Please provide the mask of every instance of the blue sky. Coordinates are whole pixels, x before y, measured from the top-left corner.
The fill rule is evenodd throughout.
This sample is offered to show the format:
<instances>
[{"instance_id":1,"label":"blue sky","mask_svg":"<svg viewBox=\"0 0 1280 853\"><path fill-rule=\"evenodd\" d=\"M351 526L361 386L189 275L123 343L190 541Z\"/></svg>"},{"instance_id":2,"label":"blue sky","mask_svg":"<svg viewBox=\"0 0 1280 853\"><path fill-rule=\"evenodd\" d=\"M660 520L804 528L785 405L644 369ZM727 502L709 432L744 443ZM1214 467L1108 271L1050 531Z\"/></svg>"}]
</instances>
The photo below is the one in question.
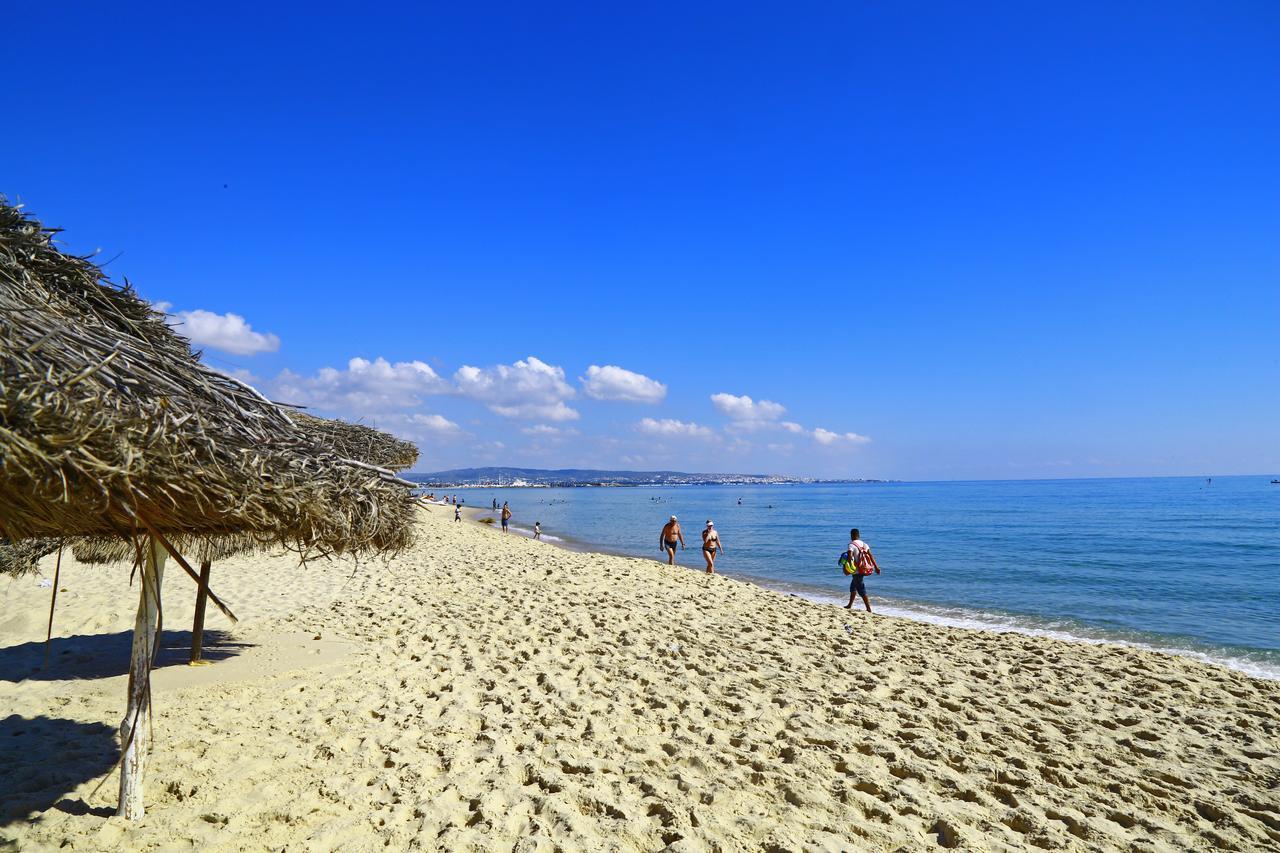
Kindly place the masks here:
<instances>
[{"instance_id":1,"label":"blue sky","mask_svg":"<svg viewBox=\"0 0 1280 853\"><path fill-rule=\"evenodd\" d=\"M108 270L172 310L215 367L249 376L275 398L379 425L420 441L423 470L481 464L665 468L931 479L1280 472L1280 5L1270 2L789 4L379 4L320 14L313 5L219 3L173 16L171 5L21 4L6 12L6 132L0 135L0 191L65 232L68 248L112 259Z\"/></svg>"}]
</instances>

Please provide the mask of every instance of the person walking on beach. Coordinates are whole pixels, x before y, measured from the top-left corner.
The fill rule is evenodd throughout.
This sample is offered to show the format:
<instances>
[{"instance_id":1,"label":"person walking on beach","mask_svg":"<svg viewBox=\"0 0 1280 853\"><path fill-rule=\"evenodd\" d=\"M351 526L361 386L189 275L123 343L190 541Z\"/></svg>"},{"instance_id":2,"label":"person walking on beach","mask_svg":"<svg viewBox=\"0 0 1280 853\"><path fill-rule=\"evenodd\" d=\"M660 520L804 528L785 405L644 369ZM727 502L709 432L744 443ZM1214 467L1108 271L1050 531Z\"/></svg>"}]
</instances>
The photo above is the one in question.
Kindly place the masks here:
<instances>
[{"instance_id":1,"label":"person walking on beach","mask_svg":"<svg viewBox=\"0 0 1280 853\"><path fill-rule=\"evenodd\" d=\"M534 533L533 538L536 540L540 540L541 534L540 522L536 521L534 527Z\"/></svg>"},{"instance_id":2,"label":"person walking on beach","mask_svg":"<svg viewBox=\"0 0 1280 853\"><path fill-rule=\"evenodd\" d=\"M674 565L675 553L677 543L682 550L685 546L681 529L676 516L672 514L669 521L662 529L660 536L660 549L667 552L669 565Z\"/></svg>"},{"instance_id":3,"label":"person walking on beach","mask_svg":"<svg viewBox=\"0 0 1280 853\"><path fill-rule=\"evenodd\" d=\"M878 575L881 571L868 545L860 537L860 531L855 528L850 531L850 541L846 554L842 556L841 564L846 574L851 575L851 581L849 601L844 609L852 609L856 596L860 596L868 613L872 612L865 586L865 577L873 573Z\"/></svg>"},{"instance_id":4,"label":"person walking on beach","mask_svg":"<svg viewBox=\"0 0 1280 853\"><path fill-rule=\"evenodd\" d=\"M501 527L504 532L508 532L508 526L512 513L507 502L504 502L502 507L501 516Z\"/></svg>"},{"instance_id":5,"label":"person walking on beach","mask_svg":"<svg viewBox=\"0 0 1280 853\"><path fill-rule=\"evenodd\" d=\"M455 516L454 521L456 522L461 521L460 508L459 506L455 505Z\"/></svg>"},{"instance_id":6,"label":"person walking on beach","mask_svg":"<svg viewBox=\"0 0 1280 853\"><path fill-rule=\"evenodd\" d=\"M707 563L706 574L715 574L715 562L717 553L724 550L718 533L715 529L712 520L708 519L702 535L703 543L702 549L704 558Z\"/></svg>"}]
</instances>

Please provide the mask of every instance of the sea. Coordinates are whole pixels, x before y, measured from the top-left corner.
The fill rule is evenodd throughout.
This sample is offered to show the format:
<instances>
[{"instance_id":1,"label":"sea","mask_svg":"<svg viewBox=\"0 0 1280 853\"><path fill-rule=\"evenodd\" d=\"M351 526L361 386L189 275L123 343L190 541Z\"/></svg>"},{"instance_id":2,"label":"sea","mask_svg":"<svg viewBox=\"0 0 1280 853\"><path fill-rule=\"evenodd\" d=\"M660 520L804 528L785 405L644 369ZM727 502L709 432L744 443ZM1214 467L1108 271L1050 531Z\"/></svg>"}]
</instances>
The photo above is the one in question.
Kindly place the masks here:
<instances>
[{"instance_id":1,"label":"sea","mask_svg":"<svg viewBox=\"0 0 1280 853\"><path fill-rule=\"evenodd\" d=\"M866 581L876 611L949 626L1040 635L1087 643L1112 642L1183 655L1271 679L1280 679L1280 487L1267 476L777 485L456 489L467 505L483 510L506 501L513 510L512 528L526 534L540 521L547 541L566 547L661 559L658 533L671 514L679 517L689 549L676 553L680 565L702 571L700 531L712 519L725 547L716 568L725 575L824 603L843 604L848 600L848 581L836 563L854 526L873 550L883 573Z\"/></svg>"}]
</instances>

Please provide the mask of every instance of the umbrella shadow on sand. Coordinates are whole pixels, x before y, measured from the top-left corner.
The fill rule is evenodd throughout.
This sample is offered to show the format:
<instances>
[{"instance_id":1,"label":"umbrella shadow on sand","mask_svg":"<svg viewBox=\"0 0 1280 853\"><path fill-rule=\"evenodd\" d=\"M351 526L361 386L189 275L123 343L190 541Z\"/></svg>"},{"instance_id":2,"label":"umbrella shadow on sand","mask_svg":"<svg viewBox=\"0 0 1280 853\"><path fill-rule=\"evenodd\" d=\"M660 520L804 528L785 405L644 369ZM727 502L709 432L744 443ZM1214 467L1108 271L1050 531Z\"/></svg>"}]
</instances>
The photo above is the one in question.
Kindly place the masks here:
<instances>
[{"instance_id":1,"label":"umbrella shadow on sand","mask_svg":"<svg viewBox=\"0 0 1280 853\"><path fill-rule=\"evenodd\" d=\"M119 754L115 728L103 723L86 723L44 716L25 718L16 714L0 719L0 827L23 821L31 812L43 812L53 808L72 814L92 814L107 816L115 812L110 808L91 808L81 799L63 800L66 795L84 783L102 776L115 767ZM0 835L0 848L5 843Z\"/></svg>"},{"instance_id":2,"label":"umbrella shadow on sand","mask_svg":"<svg viewBox=\"0 0 1280 853\"><path fill-rule=\"evenodd\" d=\"M0 681L19 682L28 679L46 681L107 678L127 674L129 670L133 633L128 631L110 634L82 635L54 638L51 642L46 666L46 650L44 641L34 641L0 649ZM154 668L186 664L190 660L191 632L165 630L162 635ZM203 635L202 659L214 662L238 655L255 644L233 640L229 632L217 630L206 630Z\"/></svg>"}]
</instances>

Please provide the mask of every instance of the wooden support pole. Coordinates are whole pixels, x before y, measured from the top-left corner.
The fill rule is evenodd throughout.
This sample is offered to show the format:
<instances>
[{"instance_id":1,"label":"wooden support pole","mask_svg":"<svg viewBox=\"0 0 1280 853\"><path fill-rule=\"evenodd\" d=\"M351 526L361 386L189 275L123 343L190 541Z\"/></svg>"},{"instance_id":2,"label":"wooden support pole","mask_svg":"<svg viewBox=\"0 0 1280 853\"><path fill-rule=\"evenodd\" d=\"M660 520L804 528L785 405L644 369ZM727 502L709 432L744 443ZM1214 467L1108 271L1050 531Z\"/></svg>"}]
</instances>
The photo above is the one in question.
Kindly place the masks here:
<instances>
[{"instance_id":1,"label":"wooden support pole","mask_svg":"<svg viewBox=\"0 0 1280 853\"><path fill-rule=\"evenodd\" d=\"M163 547L193 580L199 584L199 576L189 565L181 555L164 536L149 525L144 516L141 519L149 534L160 542ZM216 594L209 590L208 594L209 598L234 625L239 620L230 609L220 600Z\"/></svg>"},{"instance_id":2,"label":"wooden support pole","mask_svg":"<svg viewBox=\"0 0 1280 853\"><path fill-rule=\"evenodd\" d=\"M211 560L206 559L201 563L192 633L192 643L190 664L196 665L201 663L202 641L206 606L209 590L209 581L211 570Z\"/></svg>"},{"instance_id":3,"label":"wooden support pole","mask_svg":"<svg viewBox=\"0 0 1280 853\"><path fill-rule=\"evenodd\" d=\"M43 668L48 669L51 646L51 638L54 612L60 579L60 566L63 547L60 542L57 554L55 570L55 576L53 583L46 641L44 661Z\"/></svg>"},{"instance_id":4,"label":"wooden support pole","mask_svg":"<svg viewBox=\"0 0 1280 853\"><path fill-rule=\"evenodd\" d=\"M120 768L120 788L117 815L130 820L139 820L144 816L143 783L146 763L151 744L150 693L150 674L158 647L161 605L160 594L167 551L154 536L149 538L141 580L139 605L135 622L129 678L127 710L120 729L122 753Z\"/></svg>"}]
</instances>

